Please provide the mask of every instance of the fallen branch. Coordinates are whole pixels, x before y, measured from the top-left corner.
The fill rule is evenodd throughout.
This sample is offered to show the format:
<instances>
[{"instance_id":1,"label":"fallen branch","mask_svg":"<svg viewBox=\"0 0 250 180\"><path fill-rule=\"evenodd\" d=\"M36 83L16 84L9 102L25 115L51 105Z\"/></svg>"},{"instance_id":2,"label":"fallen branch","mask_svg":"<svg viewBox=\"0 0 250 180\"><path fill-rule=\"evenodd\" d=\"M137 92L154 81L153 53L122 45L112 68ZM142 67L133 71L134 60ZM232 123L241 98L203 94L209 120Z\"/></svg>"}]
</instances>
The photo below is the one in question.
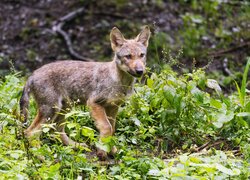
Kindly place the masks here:
<instances>
[{"instance_id":1,"label":"fallen branch","mask_svg":"<svg viewBox=\"0 0 250 180\"><path fill-rule=\"evenodd\" d=\"M212 52L208 54L209 56L218 57L223 56L225 54L233 52L249 46L250 46L250 41L248 41L246 42L241 44L235 47L230 48L228 49L215 52Z\"/></svg>"},{"instance_id":2,"label":"fallen branch","mask_svg":"<svg viewBox=\"0 0 250 180\"><path fill-rule=\"evenodd\" d=\"M205 149L207 149L207 150L211 148L215 148L218 144L219 145L223 143L227 143L225 141L221 140L215 141L217 142L212 143L211 139L210 141L207 142L194 150L197 152L199 152Z\"/></svg>"},{"instance_id":3,"label":"fallen branch","mask_svg":"<svg viewBox=\"0 0 250 180\"><path fill-rule=\"evenodd\" d=\"M78 59L78 60L87 61L94 61L93 59L85 57L77 53L73 48L71 40L68 34L63 30L63 25L64 27L65 23L70 21L76 17L84 13L85 11L85 9L84 8L80 8L60 18L55 24L52 28L52 30L60 35L61 35L65 42L67 46L69 52L72 57Z\"/></svg>"},{"instance_id":4,"label":"fallen branch","mask_svg":"<svg viewBox=\"0 0 250 180\"><path fill-rule=\"evenodd\" d=\"M206 148L211 142L212 141L208 141L208 142L197 148L196 147L196 152L198 152Z\"/></svg>"}]
</instances>

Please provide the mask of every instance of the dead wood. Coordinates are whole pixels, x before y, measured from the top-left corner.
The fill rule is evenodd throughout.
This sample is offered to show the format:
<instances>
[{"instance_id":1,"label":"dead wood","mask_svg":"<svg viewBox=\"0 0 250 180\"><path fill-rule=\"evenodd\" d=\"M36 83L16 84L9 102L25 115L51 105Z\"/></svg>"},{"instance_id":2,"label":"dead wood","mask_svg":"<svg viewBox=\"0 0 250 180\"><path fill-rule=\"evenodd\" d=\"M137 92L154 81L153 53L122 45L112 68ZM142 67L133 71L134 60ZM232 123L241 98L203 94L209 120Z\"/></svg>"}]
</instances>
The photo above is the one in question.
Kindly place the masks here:
<instances>
[{"instance_id":1,"label":"dead wood","mask_svg":"<svg viewBox=\"0 0 250 180\"><path fill-rule=\"evenodd\" d=\"M250 46L250 41L246 41L248 42L245 42L239 45L228 49L216 51L217 52L212 52L208 54L209 56L218 57L224 56L226 54L237 51Z\"/></svg>"},{"instance_id":2,"label":"dead wood","mask_svg":"<svg viewBox=\"0 0 250 180\"><path fill-rule=\"evenodd\" d=\"M66 15L62 17L56 22L55 21L53 28L52 26L52 30L61 36L64 40L67 46L69 52L73 59L74 58L75 58L79 60L86 61L94 61L93 59L86 57L83 56L76 52L73 48L73 46L70 38L67 32L63 30L63 26L68 22L73 20L73 19L86 12L84 8L80 8L76 10L72 12L71 12Z\"/></svg>"}]
</instances>

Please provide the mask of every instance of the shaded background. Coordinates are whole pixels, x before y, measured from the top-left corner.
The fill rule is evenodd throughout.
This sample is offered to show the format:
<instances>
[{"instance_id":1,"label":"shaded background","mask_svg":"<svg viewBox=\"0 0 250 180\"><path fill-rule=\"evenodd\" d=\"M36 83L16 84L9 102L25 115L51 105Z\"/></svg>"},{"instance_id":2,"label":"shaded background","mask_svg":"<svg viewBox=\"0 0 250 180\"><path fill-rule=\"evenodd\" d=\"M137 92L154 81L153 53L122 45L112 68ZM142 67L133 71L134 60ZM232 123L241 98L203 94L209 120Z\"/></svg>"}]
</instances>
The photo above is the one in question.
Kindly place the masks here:
<instances>
[{"instance_id":1,"label":"shaded background","mask_svg":"<svg viewBox=\"0 0 250 180\"><path fill-rule=\"evenodd\" d=\"M30 72L44 64L57 60L72 59L77 59L70 55L69 50L63 38L54 29L60 18L83 7L85 11L69 21L65 22L63 29L69 36L71 40L73 49L81 55L99 61L107 61L111 60L112 53L109 40L109 34L112 27L116 26L129 38L137 35L143 25L147 24L151 26L152 34L148 56L149 65L154 68L165 63L169 63L178 67L191 69L194 65L197 67L202 67L209 64L207 70L211 72L221 72L228 76L236 75L241 73L246 61L246 57L250 55L250 8L249 1L226 1L212 0L208 1L188 0L167 1L161 0L149 1L151 0L139 0L135 1L121 0L99 0L97 1L90 0L0 0L0 74L4 74L8 73L12 66L24 73Z\"/></svg>"}]
</instances>

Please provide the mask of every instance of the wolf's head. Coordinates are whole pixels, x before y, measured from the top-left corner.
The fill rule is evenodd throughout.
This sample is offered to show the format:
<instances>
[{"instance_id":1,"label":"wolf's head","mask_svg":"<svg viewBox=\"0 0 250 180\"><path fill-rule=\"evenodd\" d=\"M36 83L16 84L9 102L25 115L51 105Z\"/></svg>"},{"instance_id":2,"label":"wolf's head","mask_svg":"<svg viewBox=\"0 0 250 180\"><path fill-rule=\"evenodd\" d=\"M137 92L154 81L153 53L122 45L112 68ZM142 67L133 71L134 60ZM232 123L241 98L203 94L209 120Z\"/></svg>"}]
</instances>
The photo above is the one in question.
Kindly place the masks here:
<instances>
[{"instance_id":1,"label":"wolf's head","mask_svg":"<svg viewBox=\"0 0 250 180\"><path fill-rule=\"evenodd\" d=\"M146 57L148 42L151 33L149 27L145 26L143 30L139 33L137 37L133 39L125 39L121 32L120 32L118 28L114 27L110 33L111 45L112 48L115 53L115 61L119 69L135 77L139 77L142 76L145 71L146 59Z\"/></svg>"}]
</instances>

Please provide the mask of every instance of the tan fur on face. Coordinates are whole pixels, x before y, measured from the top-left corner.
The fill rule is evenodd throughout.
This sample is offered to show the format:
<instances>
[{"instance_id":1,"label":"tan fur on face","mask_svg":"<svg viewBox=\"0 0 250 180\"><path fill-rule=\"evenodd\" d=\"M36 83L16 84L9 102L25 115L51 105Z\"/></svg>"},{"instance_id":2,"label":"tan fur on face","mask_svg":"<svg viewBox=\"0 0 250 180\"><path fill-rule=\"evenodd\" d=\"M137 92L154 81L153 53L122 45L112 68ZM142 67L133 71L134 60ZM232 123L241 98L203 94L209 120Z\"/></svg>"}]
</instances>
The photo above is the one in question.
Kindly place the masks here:
<instances>
[{"instance_id":1,"label":"tan fur on face","mask_svg":"<svg viewBox=\"0 0 250 180\"><path fill-rule=\"evenodd\" d=\"M146 61L146 50L147 50L145 46L135 40L127 40L126 43L123 44L117 52L116 55L116 61L119 67L125 72L127 72L131 74L136 74L136 69L140 69L144 71L145 71ZM131 59L127 59L126 57L127 55L131 55ZM144 57L140 57L141 54L144 54Z\"/></svg>"}]
</instances>

